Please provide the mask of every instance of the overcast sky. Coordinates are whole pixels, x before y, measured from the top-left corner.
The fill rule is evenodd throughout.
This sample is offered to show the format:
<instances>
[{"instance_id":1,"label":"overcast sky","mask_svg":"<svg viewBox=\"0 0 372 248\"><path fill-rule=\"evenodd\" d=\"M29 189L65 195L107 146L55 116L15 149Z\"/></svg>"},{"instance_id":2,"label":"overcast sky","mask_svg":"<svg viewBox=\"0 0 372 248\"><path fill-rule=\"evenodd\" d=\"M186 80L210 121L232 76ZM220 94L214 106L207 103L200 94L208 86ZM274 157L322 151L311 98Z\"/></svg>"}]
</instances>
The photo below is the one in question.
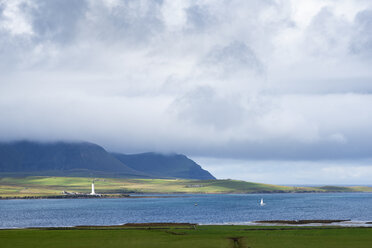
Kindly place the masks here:
<instances>
[{"instance_id":1,"label":"overcast sky","mask_svg":"<svg viewBox=\"0 0 372 248\"><path fill-rule=\"evenodd\" d=\"M232 178L270 183L295 184L331 183L344 184L372 184L372 2L368 0L205 0L201 1L169 0L90 0L0 0L0 141L27 139L46 141L63 140L83 140L100 144L108 150L126 153L150 151L183 153L193 158L219 178Z\"/></svg>"}]
</instances>

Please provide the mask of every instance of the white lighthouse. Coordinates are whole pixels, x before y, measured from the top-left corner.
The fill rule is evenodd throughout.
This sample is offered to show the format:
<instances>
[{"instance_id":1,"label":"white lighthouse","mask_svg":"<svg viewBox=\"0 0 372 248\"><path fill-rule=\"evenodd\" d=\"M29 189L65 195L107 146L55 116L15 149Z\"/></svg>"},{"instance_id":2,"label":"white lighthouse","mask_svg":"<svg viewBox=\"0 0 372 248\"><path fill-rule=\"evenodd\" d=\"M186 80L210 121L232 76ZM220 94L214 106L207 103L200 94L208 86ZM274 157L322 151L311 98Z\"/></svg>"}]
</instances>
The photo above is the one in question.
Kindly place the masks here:
<instances>
[{"instance_id":1,"label":"white lighthouse","mask_svg":"<svg viewBox=\"0 0 372 248\"><path fill-rule=\"evenodd\" d=\"M93 180L92 185L92 189L90 195L96 195L95 191L94 182Z\"/></svg>"}]
</instances>

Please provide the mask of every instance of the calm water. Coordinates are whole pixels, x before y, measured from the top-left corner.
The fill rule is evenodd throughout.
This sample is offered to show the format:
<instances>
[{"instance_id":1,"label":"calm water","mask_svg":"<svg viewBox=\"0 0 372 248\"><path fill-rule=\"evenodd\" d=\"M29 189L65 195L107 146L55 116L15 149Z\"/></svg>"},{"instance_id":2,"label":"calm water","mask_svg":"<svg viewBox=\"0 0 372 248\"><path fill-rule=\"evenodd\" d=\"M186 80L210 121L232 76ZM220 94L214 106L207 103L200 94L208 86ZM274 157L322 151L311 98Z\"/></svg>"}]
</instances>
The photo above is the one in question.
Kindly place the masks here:
<instances>
[{"instance_id":1,"label":"calm water","mask_svg":"<svg viewBox=\"0 0 372 248\"><path fill-rule=\"evenodd\" d=\"M215 195L187 195L186 197L146 199L52 199L30 200L0 200L0 228L54 226L99 225L110 225L127 223L158 222L186 222L206 224L213 223L217 224L228 223L244 223L256 220L284 219L288 220L303 219L347 219L363 221L372 221L372 194L364 193L340 193L334 194L293 194ZM263 208L258 205L262 196L266 204ZM194 206L195 202L199 206Z\"/></svg>"}]
</instances>

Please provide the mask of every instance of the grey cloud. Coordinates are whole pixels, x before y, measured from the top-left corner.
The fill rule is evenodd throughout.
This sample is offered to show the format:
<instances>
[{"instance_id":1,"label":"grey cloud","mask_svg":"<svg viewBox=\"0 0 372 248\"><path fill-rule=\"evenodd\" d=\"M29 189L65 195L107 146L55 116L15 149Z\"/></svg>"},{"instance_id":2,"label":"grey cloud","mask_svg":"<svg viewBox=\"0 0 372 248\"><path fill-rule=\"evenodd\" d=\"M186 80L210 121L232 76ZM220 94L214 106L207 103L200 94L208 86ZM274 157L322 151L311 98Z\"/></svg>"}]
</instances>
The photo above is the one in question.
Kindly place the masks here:
<instances>
[{"instance_id":1,"label":"grey cloud","mask_svg":"<svg viewBox=\"0 0 372 248\"><path fill-rule=\"evenodd\" d=\"M202 5L195 5L191 6L186 10L188 23L189 27L188 28L192 30L196 30L200 32L204 31L210 26L217 21L217 19L211 15L207 7Z\"/></svg>"},{"instance_id":2,"label":"grey cloud","mask_svg":"<svg viewBox=\"0 0 372 248\"><path fill-rule=\"evenodd\" d=\"M0 3L0 19L1 21L4 17L3 16L3 12L5 7L5 3L1 2Z\"/></svg>"},{"instance_id":3,"label":"grey cloud","mask_svg":"<svg viewBox=\"0 0 372 248\"><path fill-rule=\"evenodd\" d=\"M354 20L341 17L351 11L339 7L343 2L329 2L330 7L304 10L300 12L287 1L225 1L179 4L172 1L112 1L112 6L103 1L27 1L33 4L19 6L20 12L13 16L14 20L0 18L0 114L3 118L0 124L0 140L29 138L46 140L57 139L85 140L100 143L110 150L125 152L138 152L151 150L181 152L189 155L259 159L293 160L348 159L372 157L368 149L372 144L370 109L371 103L371 61L361 58L370 54L370 12L355 1L355 8L360 12ZM25 19L34 33L11 33L12 29L20 28ZM169 7L169 14L163 13L165 7ZM178 25L171 26L174 17ZM350 46L355 50L350 55Z\"/></svg>"},{"instance_id":4,"label":"grey cloud","mask_svg":"<svg viewBox=\"0 0 372 248\"><path fill-rule=\"evenodd\" d=\"M368 9L369 10L364 10L358 13L355 19L354 28L354 33L353 37L351 41L350 48L352 52L365 58L371 58L372 54L372 10Z\"/></svg>"},{"instance_id":5,"label":"grey cloud","mask_svg":"<svg viewBox=\"0 0 372 248\"><path fill-rule=\"evenodd\" d=\"M316 16L314 16L307 30L306 41L306 46L313 52L318 56L328 56L332 54L340 55L340 52L347 51L348 37L351 30L351 24L342 17L335 16L332 9L328 7L324 7Z\"/></svg>"},{"instance_id":6,"label":"grey cloud","mask_svg":"<svg viewBox=\"0 0 372 248\"><path fill-rule=\"evenodd\" d=\"M176 112L177 116L182 120L190 121L194 124L201 125L206 125L218 129L230 128L241 121L244 114L244 110L243 108L236 99L225 98L221 96L217 96L215 91L209 87L200 87L175 100L171 110Z\"/></svg>"},{"instance_id":7,"label":"grey cloud","mask_svg":"<svg viewBox=\"0 0 372 248\"><path fill-rule=\"evenodd\" d=\"M23 10L30 16L31 21L36 40L40 42L50 41L63 44L68 42L72 42L79 31L78 30L80 22L83 18L84 20L88 5L85 0L73 1L75 0L39 0L41 1L36 1L31 5L27 5L23 6Z\"/></svg>"},{"instance_id":8,"label":"grey cloud","mask_svg":"<svg viewBox=\"0 0 372 248\"><path fill-rule=\"evenodd\" d=\"M0 71L10 72L17 69L19 67L21 67L21 63L24 58L25 60L27 54L29 50L33 49L33 44L28 37L14 37L4 30L0 30Z\"/></svg>"},{"instance_id":9,"label":"grey cloud","mask_svg":"<svg viewBox=\"0 0 372 248\"><path fill-rule=\"evenodd\" d=\"M105 6L102 2L91 2L91 7L89 13L89 18L87 22L89 29L84 31L91 32L94 38L107 42L114 41L128 41L132 45L147 44L148 40L163 30L163 24L161 17L160 9L162 5L162 1L153 1L149 0L145 1L140 1L131 0L127 1L120 1L112 7Z\"/></svg>"},{"instance_id":10,"label":"grey cloud","mask_svg":"<svg viewBox=\"0 0 372 248\"><path fill-rule=\"evenodd\" d=\"M371 158L370 149L368 149L369 143L366 139L356 140L353 142L349 142L346 144L341 142L327 141L312 143L309 144L294 142L287 139L272 139L268 142L263 143L259 142L245 142L233 141L220 147L211 146L206 154L194 149L190 149L188 152L194 156L200 156L220 158L235 158L253 160L265 160L288 161L295 161L304 160L315 161L330 160L341 161L345 159L364 159ZM366 146L361 146L362 144Z\"/></svg>"},{"instance_id":11,"label":"grey cloud","mask_svg":"<svg viewBox=\"0 0 372 248\"><path fill-rule=\"evenodd\" d=\"M253 50L243 42L234 41L229 44L225 46L213 48L207 55L203 62L207 64L215 73L222 73L222 75L230 75L239 71L244 71L251 72L259 74L263 72L264 67Z\"/></svg>"}]
</instances>

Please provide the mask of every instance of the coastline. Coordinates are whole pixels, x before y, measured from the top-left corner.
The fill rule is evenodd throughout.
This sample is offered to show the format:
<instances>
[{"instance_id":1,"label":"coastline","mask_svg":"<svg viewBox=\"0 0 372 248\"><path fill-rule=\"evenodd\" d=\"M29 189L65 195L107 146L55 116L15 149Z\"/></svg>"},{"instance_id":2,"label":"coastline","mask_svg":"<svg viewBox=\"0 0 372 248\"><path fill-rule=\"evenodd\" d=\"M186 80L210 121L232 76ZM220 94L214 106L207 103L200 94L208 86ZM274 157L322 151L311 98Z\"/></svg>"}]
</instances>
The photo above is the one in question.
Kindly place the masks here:
<instances>
[{"instance_id":1,"label":"coastline","mask_svg":"<svg viewBox=\"0 0 372 248\"><path fill-rule=\"evenodd\" d=\"M153 195L155 196L147 195L142 195L144 196L136 195L128 195L124 194L116 195L106 195L102 194L104 195L61 195L39 196L26 196L4 197L0 197L0 200L26 200L47 199L122 199L126 198L130 199L145 198L168 198L187 197L185 196L181 196L159 195Z\"/></svg>"},{"instance_id":2,"label":"coastline","mask_svg":"<svg viewBox=\"0 0 372 248\"><path fill-rule=\"evenodd\" d=\"M228 227L233 226L243 228L242 230L258 230L270 228L274 228L271 230L295 229L314 228L318 229L337 228L367 228L372 229L372 222L370 221L337 220L273 220L265 221L257 221L238 223L240 222L230 223L200 223L166 222L133 223L127 223L116 225L88 225L66 226L36 226L14 227L1 227L0 230L21 230L26 229L49 230L90 230L113 229L147 229L145 230L154 229L195 229L199 226L207 227L210 226L224 226ZM243 229L248 228L250 229Z\"/></svg>"},{"instance_id":3,"label":"coastline","mask_svg":"<svg viewBox=\"0 0 372 248\"><path fill-rule=\"evenodd\" d=\"M61 195L43 195L37 196L33 195L19 196L0 196L0 200L24 200L31 199L29 200L42 199L111 199L121 199L128 198L132 199L141 198L170 198L187 197L191 195L245 195L268 194L331 194L343 194L347 193L354 194L363 193L368 194L372 194L372 192L360 191L347 192L333 191L322 192L316 191L308 191L300 192L297 191L293 192L249 192L245 193L239 192L231 192L227 193L223 192L219 193L191 193L183 192L161 193L163 192L155 193L143 193L125 194L99 194L95 195L85 194Z\"/></svg>"}]
</instances>

